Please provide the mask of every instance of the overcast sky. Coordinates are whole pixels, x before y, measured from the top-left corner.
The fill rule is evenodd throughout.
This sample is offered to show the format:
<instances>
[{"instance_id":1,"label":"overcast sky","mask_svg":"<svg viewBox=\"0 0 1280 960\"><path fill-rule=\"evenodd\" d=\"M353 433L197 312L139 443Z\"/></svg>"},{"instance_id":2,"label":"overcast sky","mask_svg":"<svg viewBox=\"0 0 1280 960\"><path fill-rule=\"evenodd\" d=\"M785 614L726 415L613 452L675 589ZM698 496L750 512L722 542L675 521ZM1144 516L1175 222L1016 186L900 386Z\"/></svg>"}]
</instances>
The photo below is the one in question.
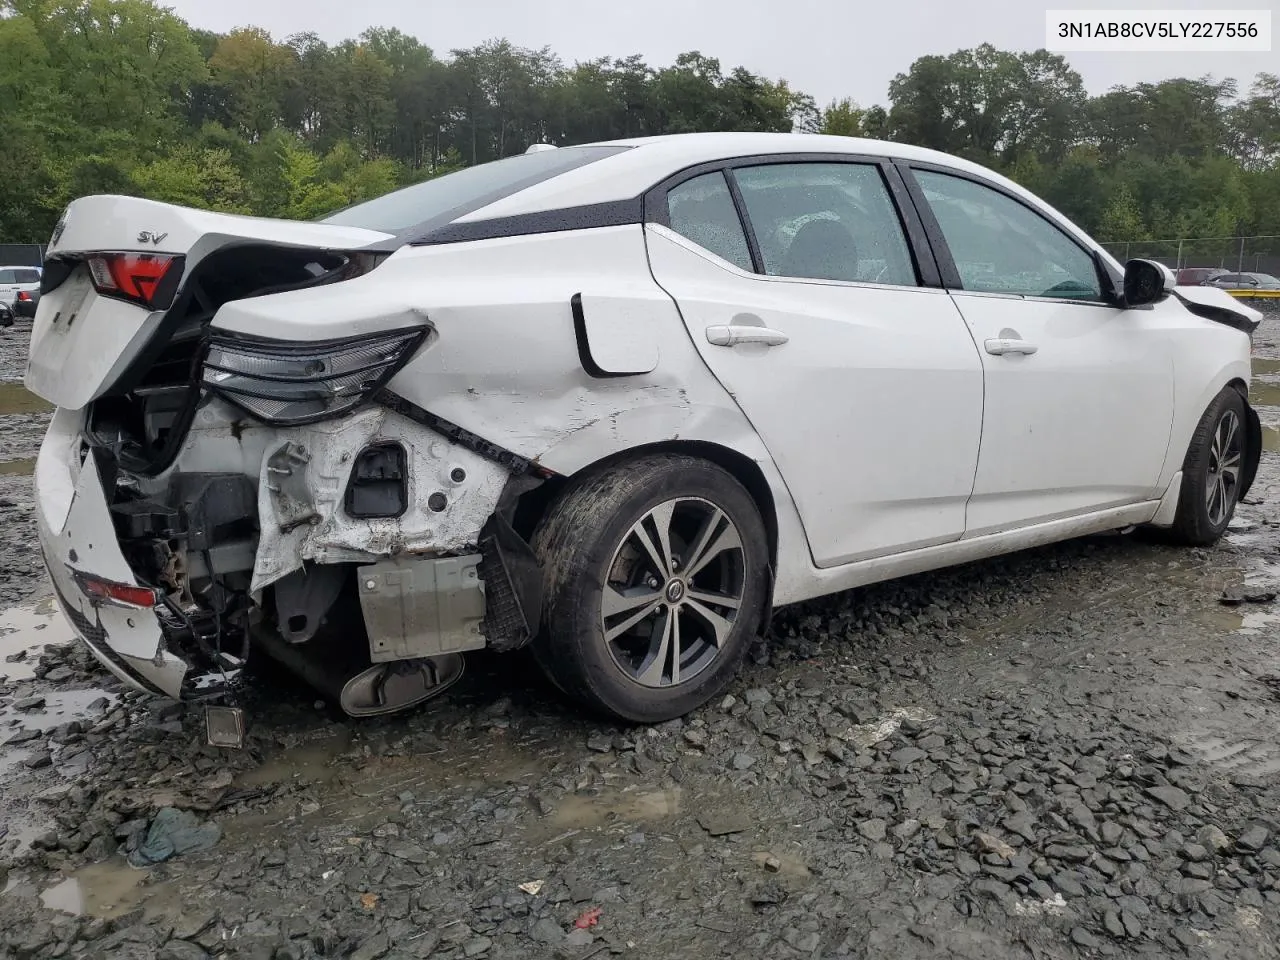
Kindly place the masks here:
<instances>
[{"instance_id":1,"label":"overcast sky","mask_svg":"<svg viewBox=\"0 0 1280 960\"><path fill-rule=\"evenodd\" d=\"M499 36L525 47L551 47L565 62L640 53L651 66L667 66L679 53L695 49L719 58L725 71L738 64L815 96L821 106L836 97L851 96L863 106L885 102L889 81L921 55L948 53L987 41L1004 50L1032 50L1045 45L1045 9L1273 9L1273 20L1280 24L1280 0L1198 0L1193 6L1173 0L1111 0L1030 2L1026 0L641 0L620 3L603 0L223 0L161 0L194 26L223 32L244 24L264 27L278 39L309 29L331 43L354 37L369 26L393 26L418 38L440 55ZM1267 53L1066 53L1092 95L1117 85L1182 76L1235 77L1244 93L1256 72L1280 70L1280 46Z\"/></svg>"}]
</instances>

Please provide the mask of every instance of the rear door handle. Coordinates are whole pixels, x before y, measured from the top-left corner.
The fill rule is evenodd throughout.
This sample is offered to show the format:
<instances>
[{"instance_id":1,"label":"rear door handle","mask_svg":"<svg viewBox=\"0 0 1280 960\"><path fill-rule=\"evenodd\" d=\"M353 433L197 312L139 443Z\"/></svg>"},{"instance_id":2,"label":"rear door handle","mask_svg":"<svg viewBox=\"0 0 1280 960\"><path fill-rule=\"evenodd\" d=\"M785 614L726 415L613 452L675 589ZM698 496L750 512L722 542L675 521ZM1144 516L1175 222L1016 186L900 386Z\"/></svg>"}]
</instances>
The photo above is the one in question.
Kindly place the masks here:
<instances>
[{"instance_id":1,"label":"rear door handle","mask_svg":"<svg viewBox=\"0 0 1280 960\"><path fill-rule=\"evenodd\" d=\"M1038 346L1025 340L1010 338L995 338L986 340L984 345L986 350L989 354L998 356L1009 354L1017 354L1030 355L1037 352Z\"/></svg>"},{"instance_id":2,"label":"rear door handle","mask_svg":"<svg viewBox=\"0 0 1280 960\"><path fill-rule=\"evenodd\" d=\"M785 344L790 338L782 332L764 326L731 324L708 326L705 331L708 342L713 345L730 347L746 343L763 344L769 346Z\"/></svg>"}]
</instances>

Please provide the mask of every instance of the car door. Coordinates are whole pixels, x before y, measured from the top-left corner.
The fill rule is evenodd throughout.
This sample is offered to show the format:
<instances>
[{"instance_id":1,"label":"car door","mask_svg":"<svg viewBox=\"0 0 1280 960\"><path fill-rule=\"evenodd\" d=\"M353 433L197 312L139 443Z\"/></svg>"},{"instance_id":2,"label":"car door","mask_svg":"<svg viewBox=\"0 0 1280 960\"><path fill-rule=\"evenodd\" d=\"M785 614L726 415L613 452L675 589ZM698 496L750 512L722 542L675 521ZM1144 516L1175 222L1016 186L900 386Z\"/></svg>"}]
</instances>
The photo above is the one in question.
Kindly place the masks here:
<instances>
[{"instance_id":1,"label":"car door","mask_svg":"<svg viewBox=\"0 0 1280 960\"><path fill-rule=\"evenodd\" d=\"M981 353L985 374L983 439L973 493L967 509L966 538L1155 498L1172 428L1174 387L1172 350L1161 319L1181 307L1171 299L1144 310L1122 310L1108 301L1092 252L1046 215L993 184L952 171L912 165L913 192L936 242L941 271Z\"/></svg>"},{"instance_id":2,"label":"car door","mask_svg":"<svg viewBox=\"0 0 1280 960\"><path fill-rule=\"evenodd\" d=\"M674 298L701 357L744 411L778 466L800 513L816 565L824 567L959 539L963 535L965 504L971 493L981 431L982 369L976 349L955 304L937 284L936 265L915 259L901 217L911 206L892 168L874 161L757 158L701 172L650 193L646 229L651 267L656 281Z\"/></svg>"}]
</instances>

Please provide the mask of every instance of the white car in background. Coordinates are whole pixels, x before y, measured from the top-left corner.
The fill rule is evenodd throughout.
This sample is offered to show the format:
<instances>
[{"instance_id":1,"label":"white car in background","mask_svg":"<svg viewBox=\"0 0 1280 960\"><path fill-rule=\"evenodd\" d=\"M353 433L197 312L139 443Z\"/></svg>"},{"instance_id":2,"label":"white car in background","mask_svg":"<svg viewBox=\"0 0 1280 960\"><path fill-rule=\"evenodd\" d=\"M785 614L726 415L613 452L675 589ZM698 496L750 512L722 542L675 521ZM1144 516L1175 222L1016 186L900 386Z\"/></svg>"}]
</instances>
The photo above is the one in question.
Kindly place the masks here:
<instances>
[{"instance_id":1,"label":"white car in background","mask_svg":"<svg viewBox=\"0 0 1280 960\"><path fill-rule=\"evenodd\" d=\"M0 266L0 302L15 310L20 298L30 301L39 301L42 268L27 266Z\"/></svg>"},{"instance_id":2,"label":"white car in background","mask_svg":"<svg viewBox=\"0 0 1280 960\"><path fill-rule=\"evenodd\" d=\"M1213 544L1255 476L1262 434L1247 399L1255 311L1213 288L1174 288L1170 271L1146 260L1121 266L1070 222L1018 185L968 161L900 144L808 135L698 134L539 150L419 184L309 223L235 217L111 195L71 203L50 244L26 384L58 407L35 468L42 549L63 610L100 659L123 679L163 694L195 698L227 695L253 649L283 660L357 716L405 708L441 691L460 676L466 651L530 649L556 686L592 708L643 723L682 715L725 690L774 607L861 585L1094 532L1152 525L1182 544Z\"/></svg>"}]
</instances>

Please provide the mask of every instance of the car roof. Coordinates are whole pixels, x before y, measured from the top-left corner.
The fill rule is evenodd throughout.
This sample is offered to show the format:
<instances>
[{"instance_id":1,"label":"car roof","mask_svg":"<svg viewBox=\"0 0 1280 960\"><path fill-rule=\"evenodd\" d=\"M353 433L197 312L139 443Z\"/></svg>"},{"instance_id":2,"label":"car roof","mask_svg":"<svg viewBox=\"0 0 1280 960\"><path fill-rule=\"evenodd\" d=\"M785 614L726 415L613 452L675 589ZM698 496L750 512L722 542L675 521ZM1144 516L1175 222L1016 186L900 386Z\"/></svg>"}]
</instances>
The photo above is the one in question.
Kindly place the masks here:
<instances>
[{"instance_id":1,"label":"car roof","mask_svg":"<svg viewBox=\"0 0 1280 960\"><path fill-rule=\"evenodd\" d=\"M673 173L695 165L745 156L796 153L871 155L938 164L985 177L1023 194L1023 190L989 169L940 151L894 142L829 135L786 133L725 132L678 134L595 142L582 147L606 146L631 148L566 172L511 195L461 218L459 223L633 198Z\"/></svg>"},{"instance_id":2,"label":"car roof","mask_svg":"<svg viewBox=\"0 0 1280 960\"><path fill-rule=\"evenodd\" d=\"M618 152L573 169L509 195L456 219L458 224L631 199L672 175L693 166L744 157L789 154L832 154L872 156L935 164L985 179L1053 216L1062 228L1088 247L1097 248L1091 238L1059 211L1015 182L981 165L935 150L903 143L830 135L794 133L719 132L678 134L595 142L581 147L623 147ZM1098 251L1118 271L1121 265L1108 251Z\"/></svg>"}]
</instances>

